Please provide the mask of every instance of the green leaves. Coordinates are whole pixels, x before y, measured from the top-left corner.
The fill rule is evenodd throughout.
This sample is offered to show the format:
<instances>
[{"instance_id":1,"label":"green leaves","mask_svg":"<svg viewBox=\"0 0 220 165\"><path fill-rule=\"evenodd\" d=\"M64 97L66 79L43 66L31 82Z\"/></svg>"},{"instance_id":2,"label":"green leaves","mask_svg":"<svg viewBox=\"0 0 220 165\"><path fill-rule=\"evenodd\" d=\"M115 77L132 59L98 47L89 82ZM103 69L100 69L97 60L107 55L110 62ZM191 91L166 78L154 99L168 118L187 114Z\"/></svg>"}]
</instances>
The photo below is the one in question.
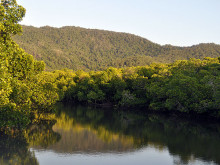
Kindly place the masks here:
<instances>
[{"instance_id":1,"label":"green leaves","mask_svg":"<svg viewBox=\"0 0 220 165\"><path fill-rule=\"evenodd\" d=\"M219 90L219 69L220 65L217 58L216 59L210 58L206 58L203 60L197 60L195 59L180 61L170 64L154 64L144 67L133 67L120 69L110 68L103 71L97 71L85 72L81 70L76 72L64 71L57 71L51 74L49 77L54 78L51 81L59 90L60 99L66 101L79 102L98 103L96 104L110 103L122 106L144 106L148 109L161 111L162 110L177 111L191 113L206 113L211 114L217 117L219 112ZM42 75L50 74L46 72Z\"/></svg>"},{"instance_id":2,"label":"green leaves","mask_svg":"<svg viewBox=\"0 0 220 165\"><path fill-rule=\"evenodd\" d=\"M52 93L53 89L48 87L42 87L40 83L36 80L36 76L44 70L44 63L35 61L33 56L29 55L14 42L10 37L21 32L22 32L22 26L18 24L21 21L25 14L25 9L17 4L15 0L2 0L0 6L0 121L0 127L7 128L23 128L29 124L31 118L31 114L34 110L40 106L50 105L54 103L54 99L58 99L57 93ZM42 94L45 97L41 97L41 103L36 106L37 101L33 98L39 98L34 95L38 90L38 95Z\"/></svg>"},{"instance_id":3,"label":"green leaves","mask_svg":"<svg viewBox=\"0 0 220 165\"><path fill-rule=\"evenodd\" d=\"M2 19L1 20L1 24L3 24L4 28L5 29L1 29L2 31L0 32L5 33L6 37L9 37L9 34L13 34L14 35L19 33L22 32L22 28L21 25L18 24L23 18L25 15L26 10L21 6L16 3L16 0L1 0L1 11L0 9L1 15L0 13Z\"/></svg>"},{"instance_id":4,"label":"green leaves","mask_svg":"<svg viewBox=\"0 0 220 165\"><path fill-rule=\"evenodd\" d=\"M207 113L219 118L220 100L220 69L219 58L206 58L203 60L193 59L176 62L172 64L154 64L144 67L127 67L122 69L110 68L103 71L97 71L85 72L81 70L75 72L65 69L65 70L50 72L43 72L45 65L42 61L37 61L17 45L11 38L11 36L20 33L22 30L19 24L25 14L25 9L17 4L15 0L2 0L0 7L0 127L7 128L23 128L30 123L34 112L49 112L52 105L59 101L86 102L100 104L110 103L122 106L144 106L153 110L166 110L186 112L203 113ZM90 44L90 50L97 48ZM80 57L82 61L89 60L84 57Z\"/></svg>"}]
</instances>

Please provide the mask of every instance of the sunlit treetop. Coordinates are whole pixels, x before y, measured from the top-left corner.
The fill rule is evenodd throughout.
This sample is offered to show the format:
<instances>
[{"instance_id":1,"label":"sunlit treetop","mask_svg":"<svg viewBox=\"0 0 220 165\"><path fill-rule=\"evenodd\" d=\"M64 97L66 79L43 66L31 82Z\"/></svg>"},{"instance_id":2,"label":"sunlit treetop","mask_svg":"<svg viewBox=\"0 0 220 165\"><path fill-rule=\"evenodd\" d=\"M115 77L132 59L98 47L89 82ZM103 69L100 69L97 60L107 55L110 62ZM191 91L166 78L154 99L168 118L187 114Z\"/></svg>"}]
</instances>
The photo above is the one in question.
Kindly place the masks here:
<instances>
[{"instance_id":1,"label":"sunlit treetop","mask_svg":"<svg viewBox=\"0 0 220 165\"><path fill-rule=\"evenodd\" d=\"M14 35L19 33L22 32L22 28L21 25L18 24L23 18L25 15L26 9L21 6L17 4L16 0L1 0L0 11L0 23L1 37L5 38L9 37L10 34Z\"/></svg>"}]
</instances>

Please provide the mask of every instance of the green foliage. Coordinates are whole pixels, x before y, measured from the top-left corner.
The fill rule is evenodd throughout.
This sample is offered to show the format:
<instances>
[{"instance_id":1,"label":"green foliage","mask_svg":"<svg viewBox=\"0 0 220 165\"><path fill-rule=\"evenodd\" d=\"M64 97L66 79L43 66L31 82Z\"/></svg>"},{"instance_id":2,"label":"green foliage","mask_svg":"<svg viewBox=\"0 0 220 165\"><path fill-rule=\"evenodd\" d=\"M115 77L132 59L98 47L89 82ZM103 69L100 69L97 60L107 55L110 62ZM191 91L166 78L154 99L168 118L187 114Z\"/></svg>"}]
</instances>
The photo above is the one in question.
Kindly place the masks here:
<instances>
[{"instance_id":1,"label":"green foliage","mask_svg":"<svg viewBox=\"0 0 220 165\"><path fill-rule=\"evenodd\" d=\"M22 19L25 14L25 9L17 4L15 0L2 0L0 6L0 127L8 129L15 128L25 128L31 121L33 114L36 108L44 109L53 104L58 100L58 94L53 92L53 87L47 84L43 84L40 82L40 78L39 74L44 70L44 63L39 61L34 60L33 56L29 55L14 42L11 38L12 35L19 34L22 30L22 26L18 24Z\"/></svg>"},{"instance_id":2,"label":"green foliage","mask_svg":"<svg viewBox=\"0 0 220 165\"><path fill-rule=\"evenodd\" d=\"M87 94L88 102L95 102L96 104L96 101L101 101L105 99L105 94L101 91L103 90L100 90L96 91L91 91Z\"/></svg>"},{"instance_id":3,"label":"green foliage","mask_svg":"<svg viewBox=\"0 0 220 165\"><path fill-rule=\"evenodd\" d=\"M138 106L144 106L146 109L178 111L190 113L205 113L216 117L220 117L220 69L219 58L213 58L207 57L202 60L196 59L182 60L169 64L154 63L148 66L138 67L126 67L119 69L111 67L102 71L94 71L86 72L82 70L72 71L67 69L50 72L44 72L45 63L41 61L35 61L33 56L29 55L14 42L11 37L22 32L22 27L18 24L25 14L25 9L17 4L15 0L2 0L0 7L0 127L5 129L20 128L25 128L34 118L36 113L51 112L51 107L58 101L65 101L91 103L101 105L115 105L127 107ZM29 27L23 27L31 33L31 49L35 50L35 45L43 45L51 49L49 55L45 56L49 60L59 60L57 64L68 67L74 63L74 69L82 68L87 70L92 69L98 70L110 66L114 66L118 67L136 65L140 64L137 59L141 60L144 64L148 64L143 61L153 57L160 59L162 53L166 55L166 51L174 53L182 58L188 53L190 58L192 52L200 52L199 59L208 53L211 57L219 55L218 46L213 44L194 46L186 49L176 47L156 45L145 39L132 35L126 34L92 30L87 30L80 28L65 27L60 29L56 29L47 27L36 29ZM67 52L71 57L66 56L66 62L59 58L61 52ZM47 41L44 37L49 35L56 43ZM54 68L58 66L55 61L49 67ZM37 33L33 32L33 29L41 32L42 36ZM40 53L47 54L47 49ZM54 50L56 53L55 59L53 57ZM56 39L61 34L63 38ZM171 61L177 58L173 58L166 61ZM65 41L68 36L70 41ZM33 52L34 55L40 55L37 53ZM40 39L35 38L41 36Z\"/></svg>"},{"instance_id":4,"label":"green foliage","mask_svg":"<svg viewBox=\"0 0 220 165\"><path fill-rule=\"evenodd\" d=\"M205 58L203 61L199 60L192 59L188 61L178 61L174 63L169 65L169 70L172 76L159 78L154 84L149 83L147 91L148 91L150 102L150 108L159 110L164 109L180 111L190 113L188 112L199 113L209 113L215 116L219 117L219 98L217 93L219 92L219 88L217 84L219 84L219 63L217 59ZM151 81L156 78L155 76ZM217 101L215 97L216 97L217 95Z\"/></svg>"},{"instance_id":5,"label":"green foliage","mask_svg":"<svg viewBox=\"0 0 220 165\"><path fill-rule=\"evenodd\" d=\"M124 107L144 106L146 109L162 111L161 110L177 111L189 113L203 114L206 113L215 117L219 117L220 88L219 83L220 74L219 70L220 66L218 58L204 58L204 60L193 59L187 60L177 61L171 64L151 64L150 66L142 67L129 67L121 69L111 68L101 71L97 71L85 72L81 70L76 72L67 70L50 72L45 72L40 76L50 77L51 80L46 80L46 82L50 82L54 85L54 89L57 89L60 101L80 102L84 102L102 105L109 104L109 103Z\"/></svg>"},{"instance_id":6,"label":"green foliage","mask_svg":"<svg viewBox=\"0 0 220 165\"><path fill-rule=\"evenodd\" d=\"M141 66L149 65L153 62L171 63L177 60L186 60L190 58L198 58L202 59L207 56L215 58L220 56L220 46L215 44L201 44L189 47L177 47L169 45L161 46L141 37L125 33L119 33L107 31L86 29L77 27L69 27L55 28L46 26L46 27L37 28L29 26L23 26L24 32L22 36L15 36L13 37L16 42L29 53L33 55L37 60L42 60L47 64L46 69L49 71L67 68L74 70L78 70L82 69L87 71L94 70L103 70L109 67L113 67L120 68L124 67Z\"/></svg>"},{"instance_id":7,"label":"green foliage","mask_svg":"<svg viewBox=\"0 0 220 165\"><path fill-rule=\"evenodd\" d=\"M0 90L1 88L0 95L0 106L3 106L8 104L9 102L9 96L12 91L12 89L10 84L10 80L11 78L7 71L7 67L3 64L3 61L1 61L0 66Z\"/></svg>"}]
</instances>

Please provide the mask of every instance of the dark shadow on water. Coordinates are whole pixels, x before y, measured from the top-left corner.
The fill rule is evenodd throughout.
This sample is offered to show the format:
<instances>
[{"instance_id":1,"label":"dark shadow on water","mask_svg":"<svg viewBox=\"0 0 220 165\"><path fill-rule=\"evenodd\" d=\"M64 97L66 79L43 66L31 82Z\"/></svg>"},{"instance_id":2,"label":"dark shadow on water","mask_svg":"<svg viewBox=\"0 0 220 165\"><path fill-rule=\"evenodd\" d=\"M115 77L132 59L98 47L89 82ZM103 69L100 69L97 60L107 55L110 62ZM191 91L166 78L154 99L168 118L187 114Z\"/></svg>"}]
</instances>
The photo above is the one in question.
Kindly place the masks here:
<instances>
[{"instance_id":1,"label":"dark shadow on water","mask_svg":"<svg viewBox=\"0 0 220 165\"><path fill-rule=\"evenodd\" d=\"M128 111L108 110L97 108L81 106L70 106L60 104L58 107L57 116L57 125L53 128L60 133L62 137L65 136L65 142L61 138L60 144L60 148L56 146L56 151L75 153L73 152L88 152L84 146L86 142L91 142L94 134L106 144L103 146L99 143L95 143L95 146L90 146L89 152L113 152L117 153L124 152L129 152L141 149L141 148L152 147L156 148L160 150L168 149L169 153L175 157L179 157L182 164L186 163L192 159L200 159L204 161L213 161L220 164L220 146L220 134L220 127L219 123L207 121L197 121L179 118L176 116L171 116L152 114L142 114L136 110ZM76 149L73 147L77 145L72 142L67 142L70 140L66 137L73 137L72 131L79 136L81 135L80 140L76 140L78 145ZM72 144L72 147L69 145L69 151L62 148L66 144ZM83 128L84 130L89 130L86 135L82 133ZM82 132L81 134L77 134L77 130ZM65 120L66 123L60 122ZM62 131L58 128L63 128ZM69 128L73 129L71 132ZM67 127L66 131L63 130ZM109 144L110 148L107 144Z\"/></svg>"},{"instance_id":2,"label":"dark shadow on water","mask_svg":"<svg viewBox=\"0 0 220 165\"><path fill-rule=\"evenodd\" d=\"M31 152L28 147L28 144L24 136L22 135L9 135L2 132L1 131L0 140L0 164L3 165L13 165L17 164L24 165L38 165L38 162L34 154L34 152Z\"/></svg>"},{"instance_id":3,"label":"dark shadow on water","mask_svg":"<svg viewBox=\"0 0 220 165\"><path fill-rule=\"evenodd\" d=\"M58 142L60 140L61 136L57 133L52 130L52 126L55 124L55 120L39 120L28 128L27 130L20 132L0 132L0 165L37 165L39 164L36 157L34 152L30 150L31 145L32 146L39 146L42 148L47 148L48 146Z\"/></svg>"},{"instance_id":4,"label":"dark shadow on water","mask_svg":"<svg viewBox=\"0 0 220 165\"><path fill-rule=\"evenodd\" d=\"M162 152L168 150L174 160L174 164L186 164L193 160L198 159L204 162L215 162L216 164L220 164L220 140L220 124L218 123L207 121L200 122L186 119L182 119L175 116L171 116L152 114L144 114L134 110L130 111L108 110L91 107L67 105L59 104L56 108L56 115L49 120L40 120L26 130L23 135L14 136L1 133L0 140L0 164L8 164L14 160L18 160L24 164L38 164L36 157L30 148L37 150L52 151L58 153L71 154L75 154L79 153L84 154L101 154L105 153L118 154L122 154L138 151L144 148L152 147Z\"/></svg>"}]
</instances>

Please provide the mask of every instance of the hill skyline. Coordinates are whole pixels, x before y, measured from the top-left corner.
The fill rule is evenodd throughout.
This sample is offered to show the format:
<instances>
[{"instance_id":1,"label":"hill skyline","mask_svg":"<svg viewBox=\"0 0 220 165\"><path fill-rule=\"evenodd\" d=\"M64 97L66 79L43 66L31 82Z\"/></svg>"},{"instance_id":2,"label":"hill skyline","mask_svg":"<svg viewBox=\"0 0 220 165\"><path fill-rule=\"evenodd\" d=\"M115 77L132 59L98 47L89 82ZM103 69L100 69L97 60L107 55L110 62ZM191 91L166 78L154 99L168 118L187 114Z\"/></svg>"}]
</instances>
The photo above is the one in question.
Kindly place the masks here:
<instances>
[{"instance_id":1,"label":"hill skyline","mask_svg":"<svg viewBox=\"0 0 220 165\"><path fill-rule=\"evenodd\" d=\"M119 67L142 66L147 65L153 62L157 62L168 63L173 62L176 60L182 60L191 58L218 57L220 56L220 45L212 43L204 43L187 47L173 46L168 44L166 45L161 45L139 36L127 33L116 32L104 30L89 29L71 26L65 26L61 28L57 28L48 26L41 27L39 28L31 26L23 26L23 35L19 36L14 36L13 39L26 51L34 56L38 60L43 60L47 65L46 70L54 70L66 68L76 70L82 69L85 70L102 70L108 67Z\"/></svg>"},{"instance_id":2,"label":"hill skyline","mask_svg":"<svg viewBox=\"0 0 220 165\"><path fill-rule=\"evenodd\" d=\"M214 42L198 42L197 44L183 45L178 45L172 44L168 42L163 44L158 43L155 41L151 40L144 36L139 35L131 32L120 31L116 31L107 29L97 28L89 28L80 26L70 25L57 26L47 25L38 26L30 25L21 24L22 27L31 27L39 29L44 28L49 28L60 29L70 27L80 28L82 29L93 30L104 31L108 32L121 33L133 35L147 40L158 45L163 46L167 46L180 47L184 48L191 47L203 44L212 44L219 45L220 47L220 44L217 43L213 41ZM23 35L22 33L21 35Z\"/></svg>"},{"instance_id":3,"label":"hill skyline","mask_svg":"<svg viewBox=\"0 0 220 165\"><path fill-rule=\"evenodd\" d=\"M34 26L38 27L47 25L55 27L60 27L68 25L73 26L77 26L94 29L102 29L119 32L124 32L138 35L148 39L156 43L163 45L168 43L169 44L177 46L186 46L195 45L201 43L208 43L212 42L220 44L220 29L218 28L220 24L219 20L220 10L219 11L220 1L214 0L212 2L203 0L199 1L186 0L182 1L170 0L165 1L159 0L158 1L152 0L138 0L134 1L130 0L126 1L124 0L120 1L116 0L106 1L98 0L88 1L84 0L80 1L74 0L63 0L61 4L58 0L49 1L37 0L39 1L22 0L18 0L18 3L26 8L27 12L21 24Z\"/></svg>"}]
</instances>

